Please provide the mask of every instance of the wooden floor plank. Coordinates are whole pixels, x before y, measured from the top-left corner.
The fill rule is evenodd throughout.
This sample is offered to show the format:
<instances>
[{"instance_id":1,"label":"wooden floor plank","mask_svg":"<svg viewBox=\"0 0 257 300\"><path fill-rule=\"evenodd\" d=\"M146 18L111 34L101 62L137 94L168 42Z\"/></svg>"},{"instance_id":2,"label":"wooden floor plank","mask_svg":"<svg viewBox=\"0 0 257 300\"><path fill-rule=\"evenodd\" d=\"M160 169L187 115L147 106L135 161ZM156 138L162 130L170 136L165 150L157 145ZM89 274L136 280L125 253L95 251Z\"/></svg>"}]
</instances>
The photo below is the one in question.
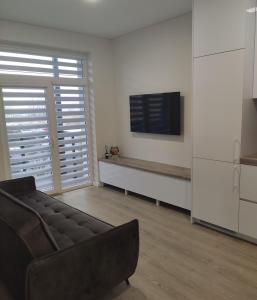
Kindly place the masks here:
<instances>
[{"instance_id":1,"label":"wooden floor plank","mask_svg":"<svg viewBox=\"0 0 257 300\"><path fill-rule=\"evenodd\" d=\"M100 188L91 187L80 190L74 191L58 196L58 198L75 207L114 225L118 225L131 220L137 218L140 224L140 259L136 273L131 279L131 287L122 284L109 293L104 300L190 300L257 300L257 246L198 225L191 225L189 216L175 209L163 207L157 207L152 203L131 195L127 196L120 192L109 188Z\"/></svg>"}]
</instances>

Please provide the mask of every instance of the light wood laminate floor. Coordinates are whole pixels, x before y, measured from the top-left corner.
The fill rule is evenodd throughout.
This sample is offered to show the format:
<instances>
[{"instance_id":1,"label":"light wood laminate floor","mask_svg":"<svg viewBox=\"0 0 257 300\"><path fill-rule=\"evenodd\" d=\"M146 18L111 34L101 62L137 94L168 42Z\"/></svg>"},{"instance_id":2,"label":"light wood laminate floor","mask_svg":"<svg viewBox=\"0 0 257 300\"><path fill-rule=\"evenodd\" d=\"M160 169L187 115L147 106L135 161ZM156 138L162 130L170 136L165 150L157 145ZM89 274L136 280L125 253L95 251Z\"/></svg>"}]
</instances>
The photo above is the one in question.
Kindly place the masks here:
<instances>
[{"instance_id":1,"label":"light wood laminate floor","mask_svg":"<svg viewBox=\"0 0 257 300\"><path fill-rule=\"evenodd\" d=\"M156 207L154 204L133 196L126 196L122 193L108 188L100 188L91 187L71 192L57 197L73 206L90 214L115 225L121 224L135 218L139 219L140 225L140 256L139 263L136 273L131 279L131 287L126 287L124 283L105 296L103 300L174 300L231 300L257 300L257 246L222 234L198 225L191 225L189 216L173 209L162 207Z\"/></svg>"}]
</instances>

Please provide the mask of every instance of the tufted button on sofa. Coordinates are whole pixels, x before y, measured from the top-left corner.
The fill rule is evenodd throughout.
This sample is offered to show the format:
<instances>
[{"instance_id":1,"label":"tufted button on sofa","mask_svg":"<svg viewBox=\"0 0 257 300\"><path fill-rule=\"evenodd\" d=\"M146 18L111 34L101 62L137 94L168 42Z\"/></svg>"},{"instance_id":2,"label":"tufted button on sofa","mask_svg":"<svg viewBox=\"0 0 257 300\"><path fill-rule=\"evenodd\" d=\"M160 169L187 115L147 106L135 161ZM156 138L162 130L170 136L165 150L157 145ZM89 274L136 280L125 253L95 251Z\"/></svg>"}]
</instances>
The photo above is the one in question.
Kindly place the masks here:
<instances>
[{"instance_id":1,"label":"tufted button on sofa","mask_svg":"<svg viewBox=\"0 0 257 300\"><path fill-rule=\"evenodd\" d=\"M109 289L129 278L135 271L138 259L139 243L138 222L135 220L123 225L115 227L76 209L37 190L35 184L34 177L17 179L0 182L0 279L8 290L14 300L67 300L81 299L90 300L104 293ZM4 299L0 288L0 300Z\"/></svg>"}]
</instances>

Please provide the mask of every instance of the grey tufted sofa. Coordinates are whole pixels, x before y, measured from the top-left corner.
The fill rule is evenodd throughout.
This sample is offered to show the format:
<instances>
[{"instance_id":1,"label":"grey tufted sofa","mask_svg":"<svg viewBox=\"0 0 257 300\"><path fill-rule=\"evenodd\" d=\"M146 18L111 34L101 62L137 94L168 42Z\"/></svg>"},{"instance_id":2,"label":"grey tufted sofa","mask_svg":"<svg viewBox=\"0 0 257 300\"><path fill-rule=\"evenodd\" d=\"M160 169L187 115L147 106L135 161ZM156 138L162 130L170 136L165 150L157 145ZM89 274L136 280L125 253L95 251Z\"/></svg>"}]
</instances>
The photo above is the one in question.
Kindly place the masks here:
<instances>
[{"instance_id":1,"label":"grey tufted sofa","mask_svg":"<svg viewBox=\"0 0 257 300\"><path fill-rule=\"evenodd\" d=\"M129 278L135 271L138 259L139 243L138 222L135 220L123 225L115 227L67 205L37 190L35 185L35 181L33 177L24 178L0 182L0 280L15 300L90 300L102 295L109 289ZM0 288L0 300L4 299Z\"/></svg>"}]
</instances>

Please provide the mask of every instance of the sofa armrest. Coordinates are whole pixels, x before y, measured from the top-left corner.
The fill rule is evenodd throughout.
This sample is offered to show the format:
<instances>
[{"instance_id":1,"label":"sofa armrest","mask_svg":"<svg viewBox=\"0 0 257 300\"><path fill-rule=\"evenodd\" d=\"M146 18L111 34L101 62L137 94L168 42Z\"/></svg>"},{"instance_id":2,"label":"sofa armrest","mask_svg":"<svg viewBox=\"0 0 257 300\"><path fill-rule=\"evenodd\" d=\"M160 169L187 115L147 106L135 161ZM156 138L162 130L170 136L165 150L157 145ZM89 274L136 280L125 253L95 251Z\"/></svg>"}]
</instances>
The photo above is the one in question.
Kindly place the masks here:
<instances>
[{"instance_id":1,"label":"sofa armrest","mask_svg":"<svg viewBox=\"0 0 257 300\"><path fill-rule=\"evenodd\" d=\"M31 177L27 177L14 179L3 181L0 182L0 189L4 190L6 192L12 195L27 194L25 193L31 192L36 190L35 180L34 177L30 176Z\"/></svg>"},{"instance_id":2,"label":"sofa armrest","mask_svg":"<svg viewBox=\"0 0 257 300\"><path fill-rule=\"evenodd\" d=\"M92 299L96 296L101 294L130 277L135 271L137 265L139 252L139 228L138 221L134 220L126 224L116 227L111 230L56 253L32 262L27 273L27 295L26 300L55 300L59 299L66 300L82 299L87 300Z\"/></svg>"}]
</instances>

